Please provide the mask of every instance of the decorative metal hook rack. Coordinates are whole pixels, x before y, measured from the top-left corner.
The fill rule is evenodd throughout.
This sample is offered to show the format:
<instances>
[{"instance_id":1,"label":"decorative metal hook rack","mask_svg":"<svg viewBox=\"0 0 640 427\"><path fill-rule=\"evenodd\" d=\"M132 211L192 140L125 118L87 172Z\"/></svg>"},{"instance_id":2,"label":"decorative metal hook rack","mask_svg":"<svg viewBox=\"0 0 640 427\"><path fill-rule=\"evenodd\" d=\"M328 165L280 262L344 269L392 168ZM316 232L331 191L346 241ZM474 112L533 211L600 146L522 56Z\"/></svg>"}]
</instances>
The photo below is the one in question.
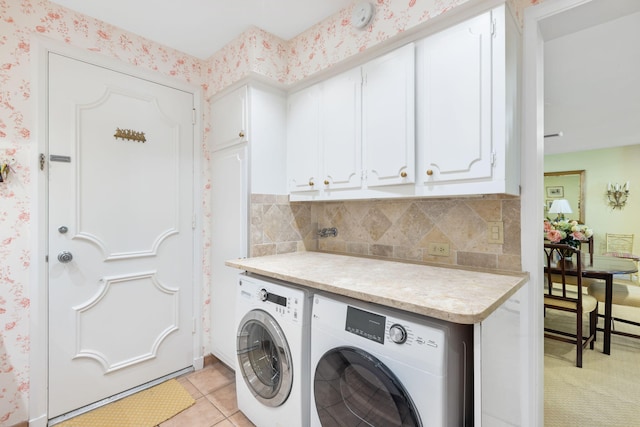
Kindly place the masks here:
<instances>
[{"instance_id":1,"label":"decorative metal hook rack","mask_svg":"<svg viewBox=\"0 0 640 427\"><path fill-rule=\"evenodd\" d=\"M134 131L129 129L123 129L117 128L114 136L116 139L121 138L123 139L145 143L146 141L145 133L143 132Z\"/></svg>"}]
</instances>

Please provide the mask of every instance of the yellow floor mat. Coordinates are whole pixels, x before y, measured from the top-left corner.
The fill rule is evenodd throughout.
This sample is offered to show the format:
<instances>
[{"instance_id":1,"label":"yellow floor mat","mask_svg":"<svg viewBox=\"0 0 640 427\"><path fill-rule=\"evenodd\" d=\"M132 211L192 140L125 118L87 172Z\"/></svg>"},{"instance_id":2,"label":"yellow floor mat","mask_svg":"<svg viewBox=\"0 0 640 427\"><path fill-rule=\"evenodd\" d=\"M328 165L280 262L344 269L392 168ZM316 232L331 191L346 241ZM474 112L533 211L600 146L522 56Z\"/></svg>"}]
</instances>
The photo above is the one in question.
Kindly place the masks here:
<instances>
[{"instance_id":1,"label":"yellow floor mat","mask_svg":"<svg viewBox=\"0 0 640 427\"><path fill-rule=\"evenodd\" d=\"M153 427L170 418L194 404L196 402L185 389L179 384L177 380L173 379L160 384L99 408L78 416L56 425L58 427Z\"/></svg>"}]
</instances>

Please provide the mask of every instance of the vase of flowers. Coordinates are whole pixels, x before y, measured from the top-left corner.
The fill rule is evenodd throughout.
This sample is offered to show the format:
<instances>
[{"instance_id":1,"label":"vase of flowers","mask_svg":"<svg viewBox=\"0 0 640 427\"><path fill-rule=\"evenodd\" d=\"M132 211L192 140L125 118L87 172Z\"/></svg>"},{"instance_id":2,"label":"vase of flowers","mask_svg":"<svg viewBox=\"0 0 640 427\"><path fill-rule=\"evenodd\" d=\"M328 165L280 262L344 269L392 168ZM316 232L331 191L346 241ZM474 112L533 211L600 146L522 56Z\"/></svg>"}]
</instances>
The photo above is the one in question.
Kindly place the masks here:
<instances>
[{"instance_id":1,"label":"vase of flowers","mask_svg":"<svg viewBox=\"0 0 640 427\"><path fill-rule=\"evenodd\" d=\"M589 227L574 220L552 220L546 219L544 222L544 233L547 240L552 243L565 244L575 248L579 248L581 243L587 241L593 235L593 231ZM566 259L572 255L568 250L565 254L561 251L561 256Z\"/></svg>"}]
</instances>

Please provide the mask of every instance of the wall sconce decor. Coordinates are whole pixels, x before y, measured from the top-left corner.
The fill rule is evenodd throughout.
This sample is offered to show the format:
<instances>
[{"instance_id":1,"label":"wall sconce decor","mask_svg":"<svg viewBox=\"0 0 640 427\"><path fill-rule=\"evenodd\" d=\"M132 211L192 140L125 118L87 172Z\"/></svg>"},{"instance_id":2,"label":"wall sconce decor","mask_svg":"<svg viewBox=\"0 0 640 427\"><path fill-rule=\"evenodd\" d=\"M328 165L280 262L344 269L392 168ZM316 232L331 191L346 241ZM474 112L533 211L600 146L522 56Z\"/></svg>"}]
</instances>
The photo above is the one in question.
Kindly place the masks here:
<instances>
[{"instance_id":1,"label":"wall sconce decor","mask_svg":"<svg viewBox=\"0 0 640 427\"><path fill-rule=\"evenodd\" d=\"M12 166L13 164L14 166L16 162L13 158L7 161L1 161L0 164L0 183L6 182L10 172L15 172Z\"/></svg>"},{"instance_id":2,"label":"wall sconce decor","mask_svg":"<svg viewBox=\"0 0 640 427\"><path fill-rule=\"evenodd\" d=\"M567 199L555 199L552 203L549 209L548 213L554 213L558 214L557 216L557 220L565 220L564 213L572 213L572 209Z\"/></svg>"},{"instance_id":3,"label":"wall sconce decor","mask_svg":"<svg viewBox=\"0 0 640 427\"><path fill-rule=\"evenodd\" d=\"M607 195L610 206L614 209L620 209L620 210L624 207L629 196L629 180L624 185L608 183L607 190Z\"/></svg>"}]
</instances>

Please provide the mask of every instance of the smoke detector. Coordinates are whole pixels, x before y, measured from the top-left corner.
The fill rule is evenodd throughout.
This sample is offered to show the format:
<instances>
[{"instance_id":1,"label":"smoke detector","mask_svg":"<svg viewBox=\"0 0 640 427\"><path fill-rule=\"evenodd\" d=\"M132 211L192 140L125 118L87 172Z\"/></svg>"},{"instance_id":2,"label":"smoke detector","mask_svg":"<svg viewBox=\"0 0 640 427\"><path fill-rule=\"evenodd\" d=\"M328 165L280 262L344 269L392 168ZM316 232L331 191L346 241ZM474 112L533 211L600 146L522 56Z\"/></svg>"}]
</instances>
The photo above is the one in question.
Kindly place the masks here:
<instances>
[{"instance_id":1,"label":"smoke detector","mask_svg":"<svg viewBox=\"0 0 640 427\"><path fill-rule=\"evenodd\" d=\"M353 27L357 29L361 29L367 26L370 22L373 17L374 13L374 6L366 1L362 1L354 6L351 17L351 23Z\"/></svg>"}]
</instances>

